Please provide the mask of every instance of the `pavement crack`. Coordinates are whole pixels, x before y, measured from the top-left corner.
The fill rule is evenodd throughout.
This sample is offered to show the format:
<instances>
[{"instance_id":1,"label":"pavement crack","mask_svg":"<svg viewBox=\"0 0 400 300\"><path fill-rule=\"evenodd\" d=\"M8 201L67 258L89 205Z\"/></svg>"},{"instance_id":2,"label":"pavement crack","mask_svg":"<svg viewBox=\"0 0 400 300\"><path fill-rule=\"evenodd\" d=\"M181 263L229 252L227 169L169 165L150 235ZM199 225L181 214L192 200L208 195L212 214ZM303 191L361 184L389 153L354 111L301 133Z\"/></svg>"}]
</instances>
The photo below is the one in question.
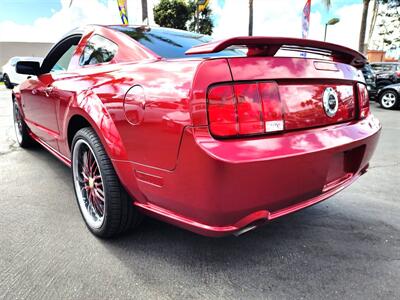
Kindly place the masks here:
<instances>
[{"instance_id":1,"label":"pavement crack","mask_svg":"<svg viewBox=\"0 0 400 300\"><path fill-rule=\"evenodd\" d=\"M7 138L7 142L9 142L8 147L9 148L5 151L0 152L0 156L4 156L14 152L20 150L18 143L13 139L9 137Z\"/></svg>"},{"instance_id":2,"label":"pavement crack","mask_svg":"<svg viewBox=\"0 0 400 300\"><path fill-rule=\"evenodd\" d=\"M377 165L370 166L369 170L370 169L382 168L395 167L400 166L400 162L396 162L396 163L387 164Z\"/></svg>"}]
</instances>

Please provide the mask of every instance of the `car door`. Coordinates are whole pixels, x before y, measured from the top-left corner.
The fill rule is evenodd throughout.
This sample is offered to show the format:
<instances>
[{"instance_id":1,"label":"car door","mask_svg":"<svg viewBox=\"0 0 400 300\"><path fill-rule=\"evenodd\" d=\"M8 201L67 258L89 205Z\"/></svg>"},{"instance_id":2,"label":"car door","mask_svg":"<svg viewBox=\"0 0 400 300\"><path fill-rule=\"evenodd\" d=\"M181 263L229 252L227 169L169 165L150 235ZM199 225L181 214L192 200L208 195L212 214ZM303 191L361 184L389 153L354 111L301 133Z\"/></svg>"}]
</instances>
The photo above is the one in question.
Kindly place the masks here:
<instances>
[{"instance_id":1,"label":"car door","mask_svg":"<svg viewBox=\"0 0 400 300\"><path fill-rule=\"evenodd\" d=\"M22 102L25 120L31 131L43 141L54 149L58 150L58 142L60 135L60 131L57 114L58 111L60 91L57 91L56 83L60 78L64 78L68 71L69 64L80 38L78 35L71 38L66 38L57 44L50 52L43 62L41 69L41 74L37 76L33 76L22 86L21 90Z\"/></svg>"}]
</instances>

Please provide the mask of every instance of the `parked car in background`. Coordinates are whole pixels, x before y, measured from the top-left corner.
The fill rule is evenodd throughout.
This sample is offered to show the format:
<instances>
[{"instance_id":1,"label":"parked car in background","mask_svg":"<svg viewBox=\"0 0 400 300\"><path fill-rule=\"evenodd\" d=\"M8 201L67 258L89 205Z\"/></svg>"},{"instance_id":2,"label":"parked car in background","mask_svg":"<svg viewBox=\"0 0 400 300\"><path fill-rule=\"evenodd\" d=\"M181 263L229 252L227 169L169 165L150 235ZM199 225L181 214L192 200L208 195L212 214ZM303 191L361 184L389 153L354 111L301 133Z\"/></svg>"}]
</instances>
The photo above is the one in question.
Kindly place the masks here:
<instances>
[{"instance_id":1,"label":"parked car in background","mask_svg":"<svg viewBox=\"0 0 400 300\"><path fill-rule=\"evenodd\" d=\"M400 83L396 83L398 84L394 84L388 85L379 90L377 100L381 105L383 108L388 109L392 109L399 108L400 106Z\"/></svg>"},{"instance_id":2,"label":"parked car in background","mask_svg":"<svg viewBox=\"0 0 400 300\"><path fill-rule=\"evenodd\" d=\"M34 75L13 90L14 127L19 145L26 148L35 140L72 169L73 184L78 206L89 230L99 237L110 237L137 226L143 213L204 235L215 236L243 233L272 220L315 204L330 197L351 184L366 172L378 141L381 127L379 121L370 113L367 88L360 70L367 61L364 55L346 47L314 40L276 37L238 37L212 42L210 37L180 30L142 26L87 26L71 32L53 47L41 65L27 61L17 62L17 72ZM299 51L320 55L318 59L298 57ZM287 51L285 56L278 56L279 49Z\"/></svg>"},{"instance_id":3,"label":"parked car in background","mask_svg":"<svg viewBox=\"0 0 400 300\"><path fill-rule=\"evenodd\" d=\"M373 63L370 64L372 68L376 74L376 85L378 90L388 85L400 82L400 63L394 62L377 62Z\"/></svg>"},{"instance_id":4,"label":"parked car in background","mask_svg":"<svg viewBox=\"0 0 400 300\"><path fill-rule=\"evenodd\" d=\"M368 93L371 99L375 97L377 92L376 83L376 75L371 66L368 62L365 66L361 69L364 76L367 87Z\"/></svg>"},{"instance_id":5,"label":"parked car in background","mask_svg":"<svg viewBox=\"0 0 400 300\"><path fill-rule=\"evenodd\" d=\"M9 60L2 68L2 77L3 81L7 88L11 89L15 85L19 84L27 78L27 75L18 74L16 71L16 65L18 61L32 61L41 63L44 59L40 57L23 57L17 56L9 59Z\"/></svg>"}]
</instances>

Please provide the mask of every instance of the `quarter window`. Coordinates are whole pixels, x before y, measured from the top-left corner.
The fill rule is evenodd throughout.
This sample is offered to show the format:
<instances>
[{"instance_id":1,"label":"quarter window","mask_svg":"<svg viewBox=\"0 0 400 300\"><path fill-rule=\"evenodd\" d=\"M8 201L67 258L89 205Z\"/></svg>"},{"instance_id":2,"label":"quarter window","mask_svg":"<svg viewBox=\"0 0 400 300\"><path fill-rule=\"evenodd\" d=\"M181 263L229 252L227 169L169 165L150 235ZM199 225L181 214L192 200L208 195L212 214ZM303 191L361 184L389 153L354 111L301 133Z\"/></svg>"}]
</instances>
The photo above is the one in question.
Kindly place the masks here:
<instances>
[{"instance_id":1,"label":"quarter window","mask_svg":"<svg viewBox=\"0 0 400 300\"><path fill-rule=\"evenodd\" d=\"M80 58L80 65L90 65L109 62L113 59L119 47L113 42L99 35L95 35L89 39Z\"/></svg>"}]
</instances>

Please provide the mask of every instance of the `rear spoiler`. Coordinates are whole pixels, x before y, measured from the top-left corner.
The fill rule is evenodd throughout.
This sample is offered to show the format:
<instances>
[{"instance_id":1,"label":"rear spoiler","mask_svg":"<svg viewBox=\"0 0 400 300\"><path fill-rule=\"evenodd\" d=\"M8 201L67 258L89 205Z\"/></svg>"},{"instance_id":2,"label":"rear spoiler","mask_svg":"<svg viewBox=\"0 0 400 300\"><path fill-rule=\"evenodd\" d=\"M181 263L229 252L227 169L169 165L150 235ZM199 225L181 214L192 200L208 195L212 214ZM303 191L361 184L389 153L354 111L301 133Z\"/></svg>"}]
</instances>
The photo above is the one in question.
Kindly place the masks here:
<instances>
[{"instance_id":1,"label":"rear spoiler","mask_svg":"<svg viewBox=\"0 0 400 300\"><path fill-rule=\"evenodd\" d=\"M245 46L250 49L253 48L263 48L262 56L274 56L279 49L311 53L331 57L335 60L349 64L357 68L362 68L367 61L367 58L361 53L346 47L330 43L315 40L281 37L252 37L246 36L244 37L236 37L194 46L185 52L186 55L200 54L217 53L231 46Z\"/></svg>"}]
</instances>

